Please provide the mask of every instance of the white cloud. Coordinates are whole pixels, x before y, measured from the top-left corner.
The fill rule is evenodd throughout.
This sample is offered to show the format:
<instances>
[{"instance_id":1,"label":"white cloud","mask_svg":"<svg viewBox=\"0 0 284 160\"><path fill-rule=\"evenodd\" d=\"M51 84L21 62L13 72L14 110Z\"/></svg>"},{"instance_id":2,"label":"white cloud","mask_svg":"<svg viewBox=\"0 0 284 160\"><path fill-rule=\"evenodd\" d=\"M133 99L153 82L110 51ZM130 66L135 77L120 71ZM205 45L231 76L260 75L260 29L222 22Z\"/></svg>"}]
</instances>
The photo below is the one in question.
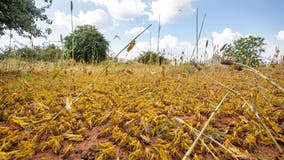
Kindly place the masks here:
<instances>
[{"instance_id":1,"label":"white cloud","mask_svg":"<svg viewBox=\"0 0 284 160\"><path fill-rule=\"evenodd\" d=\"M125 33L127 35L135 36L136 35L142 32L145 28L143 27L135 27L130 30L126 30Z\"/></svg>"},{"instance_id":2,"label":"white cloud","mask_svg":"<svg viewBox=\"0 0 284 160\"><path fill-rule=\"evenodd\" d=\"M157 1L152 1L151 6L151 11L152 12L148 13L149 17L149 20L154 21L158 21L160 15L160 20L161 24L165 24L170 23L174 21L180 17L187 15L193 12L192 5L190 4L194 1L192 0L155 0Z\"/></svg>"},{"instance_id":3,"label":"white cloud","mask_svg":"<svg viewBox=\"0 0 284 160\"><path fill-rule=\"evenodd\" d=\"M265 44L264 47L265 51L262 55L262 57L267 58L265 59L270 61L275 52L275 49L276 45L274 45L274 44L267 41L265 41L266 46Z\"/></svg>"},{"instance_id":4,"label":"white cloud","mask_svg":"<svg viewBox=\"0 0 284 160\"><path fill-rule=\"evenodd\" d=\"M12 32L13 38L11 40L11 46L12 48L17 47L15 48L22 47L26 47L24 46L30 44L30 40L27 38L26 38L19 36L18 35L15 31ZM8 48L9 46L10 38L9 34L6 34L0 37L0 49Z\"/></svg>"},{"instance_id":5,"label":"white cloud","mask_svg":"<svg viewBox=\"0 0 284 160\"><path fill-rule=\"evenodd\" d=\"M228 28L226 28L220 33L216 32L212 32L213 44L215 45L222 46L227 43L233 43L233 41L238 39L243 36L238 32L233 32L232 29Z\"/></svg>"},{"instance_id":6,"label":"white cloud","mask_svg":"<svg viewBox=\"0 0 284 160\"><path fill-rule=\"evenodd\" d=\"M96 5L102 5L106 7L113 18L120 20L131 20L134 18L145 14L145 10L147 7L147 5L141 0L87 0L92 2Z\"/></svg>"},{"instance_id":7,"label":"white cloud","mask_svg":"<svg viewBox=\"0 0 284 160\"><path fill-rule=\"evenodd\" d=\"M80 3L83 2L85 3L89 0L77 0L79 4Z\"/></svg>"},{"instance_id":8,"label":"white cloud","mask_svg":"<svg viewBox=\"0 0 284 160\"><path fill-rule=\"evenodd\" d=\"M163 37L160 41L160 48L163 49L185 49L191 46L192 45L188 42L184 41L179 41L177 37L171 35L167 35Z\"/></svg>"},{"instance_id":9,"label":"white cloud","mask_svg":"<svg viewBox=\"0 0 284 160\"><path fill-rule=\"evenodd\" d=\"M48 41L50 39L48 38L46 39L42 37L33 38L32 41L28 38L23 37L18 35L17 32L13 31L12 32L12 36L13 34L11 41L11 45L12 49L16 49L26 47L31 47L32 43L35 46L39 45L43 45L43 43ZM9 34L6 34L0 37L0 50L9 47L10 38ZM7 30L6 33L8 33ZM49 43L44 43L47 44Z\"/></svg>"},{"instance_id":10,"label":"white cloud","mask_svg":"<svg viewBox=\"0 0 284 160\"><path fill-rule=\"evenodd\" d=\"M284 40L284 30L280 31L279 31L277 35L277 39L280 40Z\"/></svg>"},{"instance_id":11,"label":"white cloud","mask_svg":"<svg viewBox=\"0 0 284 160\"><path fill-rule=\"evenodd\" d=\"M77 16L73 16L75 26L87 24L91 25L95 25L100 31L105 31L108 29L110 29L115 26L115 22L114 21L104 10L100 9L97 9L93 11L89 11L85 13L82 11L81 10ZM60 11L56 11L54 14L54 24L60 26L68 27L70 30L71 26L71 15L67 15L64 13Z\"/></svg>"},{"instance_id":12,"label":"white cloud","mask_svg":"<svg viewBox=\"0 0 284 160\"><path fill-rule=\"evenodd\" d=\"M53 20L55 25L61 26L70 27L70 16L65 14L65 13L60 11L56 11L54 14L54 18Z\"/></svg>"}]
</instances>

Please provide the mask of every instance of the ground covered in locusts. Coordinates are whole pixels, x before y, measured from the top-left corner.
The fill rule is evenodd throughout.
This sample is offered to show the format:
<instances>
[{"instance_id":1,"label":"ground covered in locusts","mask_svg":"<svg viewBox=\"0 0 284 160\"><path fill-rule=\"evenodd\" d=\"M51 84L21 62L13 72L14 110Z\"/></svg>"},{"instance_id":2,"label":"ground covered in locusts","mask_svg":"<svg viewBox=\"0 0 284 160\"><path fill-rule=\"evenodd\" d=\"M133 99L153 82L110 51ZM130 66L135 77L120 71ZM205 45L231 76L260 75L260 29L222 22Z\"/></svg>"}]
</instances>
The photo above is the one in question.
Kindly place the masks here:
<instances>
[{"instance_id":1,"label":"ground covered in locusts","mask_svg":"<svg viewBox=\"0 0 284 160\"><path fill-rule=\"evenodd\" d=\"M284 155L279 152L284 149L284 93L269 83L264 79L247 70L237 71L229 66L213 65L209 67L203 67L201 72L190 66L154 66L138 64L112 64L108 69L108 74L103 74L96 80L97 76L103 68L103 64L98 66L64 63L55 64L39 62L1 61L0 79L0 159L120 159L182 159L197 137L208 118L225 95L230 92L209 124L188 159L284 159ZM256 68L280 86L284 87L284 67L279 65L274 68ZM256 109L261 119L256 118L255 114L244 100L253 105ZM233 89L236 94L218 83L217 81ZM270 136L263 124L269 128Z\"/></svg>"}]
</instances>

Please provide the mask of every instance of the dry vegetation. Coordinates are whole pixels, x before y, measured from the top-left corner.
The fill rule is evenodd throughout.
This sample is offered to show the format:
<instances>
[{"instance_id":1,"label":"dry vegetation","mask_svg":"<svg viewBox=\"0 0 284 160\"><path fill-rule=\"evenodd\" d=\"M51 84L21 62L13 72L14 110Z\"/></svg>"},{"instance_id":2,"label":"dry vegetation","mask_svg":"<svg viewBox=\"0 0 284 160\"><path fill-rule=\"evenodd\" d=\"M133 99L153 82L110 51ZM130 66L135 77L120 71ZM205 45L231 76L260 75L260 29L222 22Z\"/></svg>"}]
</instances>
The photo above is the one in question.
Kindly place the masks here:
<instances>
[{"instance_id":1,"label":"dry vegetation","mask_svg":"<svg viewBox=\"0 0 284 160\"><path fill-rule=\"evenodd\" d=\"M189 157L191 159L278 159L284 158L277 147L276 143L280 145L280 150L284 150L284 93L279 90L264 79L247 70L237 71L229 66L216 65L197 71L194 67L182 66L150 66L138 64L114 64L107 68L109 73L101 75L93 85L92 83L105 65L95 66L78 64L74 66L66 62L62 64L40 63L29 63L21 61L8 60L1 62L0 81L0 159L141 159L182 159L203 128L204 131ZM279 65L274 68L257 68L265 75L270 78L280 86L284 87L284 67ZM219 103L220 107L213 115L209 125L204 128L206 122ZM262 124L266 125L276 142L274 142ZM224 86L232 88L239 94L230 93ZM70 102L71 111L66 110L67 98ZM255 109L251 110L244 100L250 103ZM260 120L254 115L257 110ZM224 97L224 103L220 102ZM75 97L79 98L74 101ZM216 82L220 82L223 86Z\"/></svg>"}]
</instances>

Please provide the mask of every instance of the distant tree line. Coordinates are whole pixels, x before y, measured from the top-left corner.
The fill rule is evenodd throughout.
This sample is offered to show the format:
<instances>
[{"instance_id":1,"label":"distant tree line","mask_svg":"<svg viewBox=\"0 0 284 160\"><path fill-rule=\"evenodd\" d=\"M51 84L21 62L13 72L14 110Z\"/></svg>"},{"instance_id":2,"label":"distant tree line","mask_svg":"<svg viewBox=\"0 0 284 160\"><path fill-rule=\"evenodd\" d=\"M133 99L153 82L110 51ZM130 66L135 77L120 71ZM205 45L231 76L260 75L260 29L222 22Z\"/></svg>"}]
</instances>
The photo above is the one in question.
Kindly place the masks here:
<instances>
[{"instance_id":1,"label":"distant tree line","mask_svg":"<svg viewBox=\"0 0 284 160\"><path fill-rule=\"evenodd\" d=\"M108 56L107 54L109 46L109 42L105 38L103 34L99 32L95 26L87 25L79 26L69 35L65 37L65 46L64 51L55 46L29 48L25 47L17 50L10 54L10 50L5 50L0 55L0 59L11 56L16 56L24 59L31 60L31 59L36 60L53 61L59 58L71 58L77 61L84 61L88 63L98 63L104 61ZM51 24L52 22L45 13L48 8L52 5L52 0L44 0L44 6L38 8L35 3L35 0L0 0L0 37L6 33L5 30L16 31L21 36L30 38L37 37L45 37L52 32L50 28L39 28L36 22L41 21ZM252 66L256 66L262 62L261 54L265 51L263 47L265 45L264 38L251 35L250 36L236 40L233 44L227 44L222 49L222 58L234 60L236 62L246 64ZM147 64L161 64L169 62L162 54L149 51L145 51L135 59L139 62Z\"/></svg>"},{"instance_id":2,"label":"distant tree line","mask_svg":"<svg viewBox=\"0 0 284 160\"><path fill-rule=\"evenodd\" d=\"M53 45L48 45L50 46L43 47L39 46L35 46L34 48L25 47L17 49L18 50L11 51L8 49L5 50L0 53L0 60L2 60L6 58L18 58L23 60L32 61L32 60L47 61L54 62L61 59L63 55L63 50L57 46Z\"/></svg>"}]
</instances>

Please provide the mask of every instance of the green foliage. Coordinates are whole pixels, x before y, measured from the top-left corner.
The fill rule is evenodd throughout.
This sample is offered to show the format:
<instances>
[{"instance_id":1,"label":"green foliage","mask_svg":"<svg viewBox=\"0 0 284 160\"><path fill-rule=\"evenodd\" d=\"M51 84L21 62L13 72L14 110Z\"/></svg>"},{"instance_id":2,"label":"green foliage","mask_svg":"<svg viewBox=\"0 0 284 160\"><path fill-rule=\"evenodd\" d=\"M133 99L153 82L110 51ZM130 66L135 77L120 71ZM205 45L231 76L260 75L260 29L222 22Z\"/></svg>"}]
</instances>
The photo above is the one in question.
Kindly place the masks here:
<instances>
[{"instance_id":1,"label":"green foliage","mask_svg":"<svg viewBox=\"0 0 284 160\"><path fill-rule=\"evenodd\" d=\"M9 57L9 52L10 54L11 49L7 48L2 48L4 49L0 49L0 61L5 59Z\"/></svg>"},{"instance_id":2,"label":"green foliage","mask_svg":"<svg viewBox=\"0 0 284 160\"><path fill-rule=\"evenodd\" d=\"M36 21L44 21L49 24L51 24L51 20L49 20L46 14L44 14L46 9L50 7L52 2L52 0L44 0L45 4L47 5L41 8L37 8L34 0L1 0L0 3L0 35L3 35L5 30L9 29L10 30L14 29L19 35L29 37L35 37L44 36L46 31L48 33L50 33L50 29L47 29L45 32L41 30L43 29L38 28L36 24Z\"/></svg>"},{"instance_id":3,"label":"green foliage","mask_svg":"<svg viewBox=\"0 0 284 160\"><path fill-rule=\"evenodd\" d=\"M44 47L37 46L33 48L26 47L22 48L20 48L14 51L4 50L3 53L0 53L0 60L2 60L6 58L18 58L29 61L38 60L43 61L47 61L54 62L60 59L63 52L61 49L56 46L52 44L48 46L43 48Z\"/></svg>"},{"instance_id":4,"label":"green foliage","mask_svg":"<svg viewBox=\"0 0 284 160\"><path fill-rule=\"evenodd\" d=\"M262 47L265 45L264 40L264 38L260 37L255 37L257 36L250 35L250 36L236 40L233 44L227 44L223 50L223 58L227 59L231 59L235 61L236 62L246 64L251 66L255 66L261 62L262 61L260 55L266 50Z\"/></svg>"},{"instance_id":5,"label":"green foliage","mask_svg":"<svg viewBox=\"0 0 284 160\"><path fill-rule=\"evenodd\" d=\"M73 57L72 53L73 54L74 52L74 60L79 61L83 60L88 63L92 62L92 63L96 62L100 62L106 59L107 57L107 52L109 45L109 44L104 37L94 26L89 25L86 25L82 26L78 26L71 35L65 37L65 47L67 48L68 56ZM72 47L74 47L73 53L72 51ZM74 46L73 46L73 42L74 42Z\"/></svg>"},{"instance_id":6,"label":"green foliage","mask_svg":"<svg viewBox=\"0 0 284 160\"><path fill-rule=\"evenodd\" d=\"M36 56L37 53L36 50L28 47L24 47L26 48L21 48L17 50L16 51L16 55L23 59L28 60L34 60Z\"/></svg>"},{"instance_id":7,"label":"green foliage","mask_svg":"<svg viewBox=\"0 0 284 160\"><path fill-rule=\"evenodd\" d=\"M36 59L38 60L47 61L51 61L53 62L60 59L63 52L62 49L61 49L54 45L50 45L45 48L39 48L38 50L38 54Z\"/></svg>"},{"instance_id":8,"label":"green foliage","mask_svg":"<svg viewBox=\"0 0 284 160\"><path fill-rule=\"evenodd\" d=\"M163 55L150 51L144 51L138 58L137 56L137 61L141 63L148 64L161 64L159 65L163 64L168 63L168 61Z\"/></svg>"}]
</instances>

